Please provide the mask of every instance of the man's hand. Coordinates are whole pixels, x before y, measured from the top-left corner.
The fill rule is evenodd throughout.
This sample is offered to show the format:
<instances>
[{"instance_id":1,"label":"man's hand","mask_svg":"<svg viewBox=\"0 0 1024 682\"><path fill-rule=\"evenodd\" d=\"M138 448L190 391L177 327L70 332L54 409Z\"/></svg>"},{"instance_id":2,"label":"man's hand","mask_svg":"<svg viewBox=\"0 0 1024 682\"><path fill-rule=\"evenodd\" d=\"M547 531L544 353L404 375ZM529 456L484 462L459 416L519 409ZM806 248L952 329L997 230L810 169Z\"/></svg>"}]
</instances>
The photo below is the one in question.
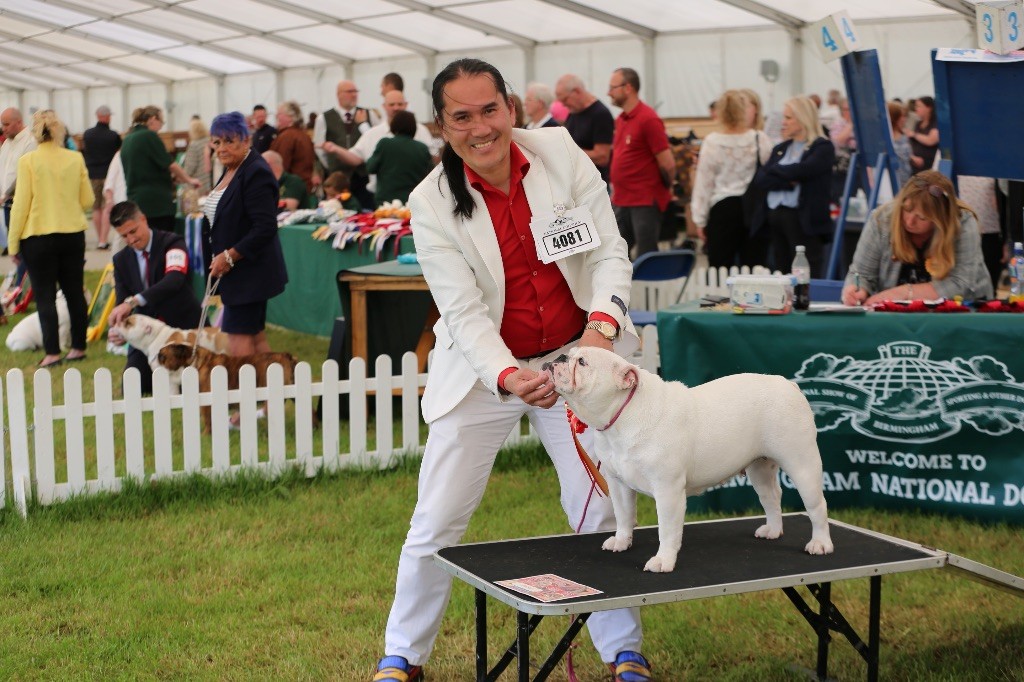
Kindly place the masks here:
<instances>
[{"instance_id":1,"label":"man's hand","mask_svg":"<svg viewBox=\"0 0 1024 682\"><path fill-rule=\"evenodd\" d=\"M324 152L333 154L339 147L334 142L326 141L320 145L321 148Z\"/></svg>"},{"instance_id":2,"label":"man's hand","mask_svg":"<svg viewBox=\"0 0 1024 682\"><path fill-rule=\"evenodd\" d=\"M368 122L368 113L366 109L358 108L353 118L357 126L363 123Z\"/></svg>"},{"instance_id":3,"label":"man's hand","mask_svg":"<svg viewBox=\"0 0 1024 682\"><path fill-rule=\"evenodd\" d=\"M111 312L108 319L108 323L110 327L119 326L131 313L133 309L127 302L123 302L116 306Z\"/></svg>"},{"instance_id":4,"label":"man's hand","mask_svg":"<svg viewBox=\"0 0 1024 682\"><path fill-rule=\"evenodd\" d=\"M549 374L545 372L539 373L528 368L520 368L506 377L504 383L505 390L515 395L529 405L545 408L553 407L559 396L554 391L554 386Z\"/></svg>"},{"instance_id":5,"label":"man's hand","mask_svg":"<svg viewBox=\"0 0 1024 682\"><path fill-rule=\"evenodd\" d=\"M598 347L610 351L613 349L613 342L607 339L596 330L586 329L581 337L578 345L582 347Z\"/></svg>"}]
</instances>

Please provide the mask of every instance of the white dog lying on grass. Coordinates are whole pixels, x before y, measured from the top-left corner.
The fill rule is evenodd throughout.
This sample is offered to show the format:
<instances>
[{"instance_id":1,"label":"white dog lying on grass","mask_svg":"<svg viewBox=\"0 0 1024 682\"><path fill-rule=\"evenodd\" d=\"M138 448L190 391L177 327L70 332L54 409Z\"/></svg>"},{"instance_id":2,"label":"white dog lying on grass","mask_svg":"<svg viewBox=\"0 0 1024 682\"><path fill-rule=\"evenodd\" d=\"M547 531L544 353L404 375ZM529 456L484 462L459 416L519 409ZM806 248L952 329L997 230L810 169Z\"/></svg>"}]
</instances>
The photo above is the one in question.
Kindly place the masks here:
<instances>
[{"instance_id":1,"label":"white dog lying on grass","mask_svg":"<svg viewBox=\"0 0 1024 682\"><path fill-rule=\"evenodd\" d=\"M42 329L38 314L34 312L21 320L11 329L5 341L7 348L12 351L27 351L43 349ZM62 291L57 291L56 303L58 320L59 345L63 351L71 347L70 320L67 303ZM89 296L85 297L88 305Z\"/></svg>"},{"instance_id":2,"label":"white dog lying on grass","mask_svg":"<svg viewBox=\"0 0 1024 682\"><path fill-rule=\"evenodd\" d=\"M823 490L822 462L816 443L816 430L812 410L799 388L784 377L752 374L733 375L690 388L679 382L667 382L606 350L580 346L544 366L552 376L554 387L580 419L595 428L595 453L603 462L616 521L616 534L604 542L603 549L622 552L630 547L636 522L636 490L655 498L659 530L659 552L644 565L649 572L672 572L682 541L687 495L696 495L744 470L764 507L767 522L755 531L756 538L776 539L782 535L781 492L777 468L785 470L798 490L812 524L812 536L805 548L809 554L828 554L833 551Z\"/></svg>"}]
</instances>

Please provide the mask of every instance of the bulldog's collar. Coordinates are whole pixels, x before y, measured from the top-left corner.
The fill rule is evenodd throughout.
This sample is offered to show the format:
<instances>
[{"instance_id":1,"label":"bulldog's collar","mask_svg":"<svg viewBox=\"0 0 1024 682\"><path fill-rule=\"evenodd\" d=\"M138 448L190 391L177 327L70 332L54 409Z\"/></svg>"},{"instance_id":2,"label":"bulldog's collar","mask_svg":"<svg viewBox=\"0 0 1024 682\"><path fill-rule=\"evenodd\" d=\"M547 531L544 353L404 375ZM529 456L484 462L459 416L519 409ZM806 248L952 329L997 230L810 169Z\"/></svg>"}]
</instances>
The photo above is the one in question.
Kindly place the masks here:
<instances>
[{"instance_id":1,"label":"bulldog's collar","mask_svg":"<svg viewBox=\"0 0 1024 682\"><path fill-rule=\"evenodd\" d=\"M637 388L637 383L634 383L626 399L612 418L604 427L596 429L599 431L604 431L611 427L614 424L633 397Z\"/></svg>"}]
</instances>

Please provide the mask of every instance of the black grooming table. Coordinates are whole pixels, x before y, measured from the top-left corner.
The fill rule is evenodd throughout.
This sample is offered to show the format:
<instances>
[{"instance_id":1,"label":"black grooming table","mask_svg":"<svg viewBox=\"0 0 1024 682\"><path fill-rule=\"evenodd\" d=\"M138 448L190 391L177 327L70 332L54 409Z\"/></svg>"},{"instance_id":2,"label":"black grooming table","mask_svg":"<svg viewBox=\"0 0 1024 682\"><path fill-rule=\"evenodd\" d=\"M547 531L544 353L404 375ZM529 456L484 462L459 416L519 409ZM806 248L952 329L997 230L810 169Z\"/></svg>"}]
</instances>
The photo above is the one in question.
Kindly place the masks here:
<instances>
[{"instance_id":1,"label":"black grooming table","mask_svg":"<svg viewBox=\"0 0 1024 682\"><path fill-rule=\"evenodd\" d=\"M764 516L686 523L681 551L674 572L659 574L641 570L658 549L657 527L637 528L631 549L619 554L600 549L611 531L460 545L441 549L434 556L440 567L476 588L477 626L476 679L496 680L515 657L519 660L518 680L529 681L529 636L544 616L578 614L534 679L546 680L591 612L781 588L818 634L817 678L826 679L830 630L844 635L867 662L869 680L877 679L881 575L936 568L952 564L952 554L831 520L830 526L835 553L816 557L803 552L811 534L810 521L804 513L785 514L783 538L772 541L754 538L754 530L764 523ZM602 594L545 603L495 584L495 581L553 574L600 590ZM831 581L870 578L869 638L865 644L830 600ZM518 637L495 666L487 669L486 594L518 610ZM956 566L986 582L1019 591L1024 585L1019 578L955 557L969 566ZM804 585L819 605L814 611L795 588Z\"/></svg>"}]
</instances>

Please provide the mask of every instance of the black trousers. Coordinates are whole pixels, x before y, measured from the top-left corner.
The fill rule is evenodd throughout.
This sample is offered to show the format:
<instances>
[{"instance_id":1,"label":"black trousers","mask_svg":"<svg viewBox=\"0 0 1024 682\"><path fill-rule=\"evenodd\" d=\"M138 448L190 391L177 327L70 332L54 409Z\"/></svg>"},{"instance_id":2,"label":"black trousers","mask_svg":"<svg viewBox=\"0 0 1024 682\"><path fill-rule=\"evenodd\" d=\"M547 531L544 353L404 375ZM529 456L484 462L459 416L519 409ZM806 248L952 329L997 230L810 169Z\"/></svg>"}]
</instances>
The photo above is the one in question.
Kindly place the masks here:
<instances>
[{"instance_id":1,"label":"black trousers","mask_svg":"<svg viewBox=\"0 0 1024 682\"><path fill-rule=\"evenodd\" d=\"M745 223L741 196L725 197L711 207L705 229L707 255L710 267L730 267L734 265L745 265L752 267L759 265L767 266L767 256L769 243L767 230L763 228L753 235L749 234Z\"/></svg>"},{"instance_id":2,"label":"black trousers","mask_svg":"<svg viewBox=\"0 0 1024 682\"><path fill-rule=\"evenodd\" d=\"M663 214L656 204L648 206L619 206L613 205L613 209L619 231L627 244L627 253L631 253L635 244L636 252L632 259L638 258L645 253L658 250L658 242L663 218Z\"/></svg>"},{"instance_id":3,"label":"black trousers","mask_svg":"<svg viewBox=\"0 0 1024 682\"><path fill-rule=\"evenodd\" d=\"M20 253L27 266L42 330L44 349L47 355L57 355L61 352L59 340L59 324L56 303L56 293L58 284L63 292L68 305L71 328L71 348L85 351L88 321L86 304L83 292L84 280L85 232L69 233L54 233L24 238L20 243Z\"/></svg>"},{"instance_id":4,"label":"black trousers","mask_svg":"<svg viewBox=\"0 0 1024 682\"><path fill-rule=\"evenodd\" d=\"M140 375L141 393L144 395L152 395L152 370L146 353L131 346L129 346L126 364L126 369L133 367L139 370Z\"/></svg>"},{"instance_id":5,"label":"black trousers","mask_svg":"<svg viewBox=\"0 0 1024 682\"><path fill-rule=\"evenodd\" d=\"M768 211L768 229L770 233L774 264L774 268L784 273L789 273L797 245L804 245L811 271L811 278L824 278L827 265L825 258L825 241L819 236L806 234L801 227L797 210L792 208L780 206Z\"/></svg>"}]
</instances>

